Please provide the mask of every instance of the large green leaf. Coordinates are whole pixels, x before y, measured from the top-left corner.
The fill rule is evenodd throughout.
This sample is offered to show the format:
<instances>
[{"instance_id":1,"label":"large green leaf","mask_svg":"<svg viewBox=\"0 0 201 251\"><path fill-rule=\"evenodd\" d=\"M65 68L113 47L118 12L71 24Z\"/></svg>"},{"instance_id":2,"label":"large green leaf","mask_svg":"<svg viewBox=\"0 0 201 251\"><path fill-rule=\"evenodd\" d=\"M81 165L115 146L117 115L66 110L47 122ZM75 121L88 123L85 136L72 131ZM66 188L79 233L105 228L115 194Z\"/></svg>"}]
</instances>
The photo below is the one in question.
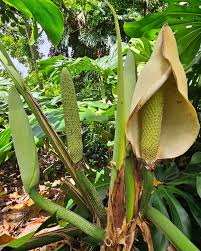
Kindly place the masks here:
<instances>
[{"instance_id":1,"label":"large green leaf","mask_svg":"<svg viewBox=\"0 0 201 251\"><path fill-rule=\"evenodd\" d=\"M85 71L89 72L94 71L101 75L101 76L105 76L114 75L113 71L110 67L110 65L107 66L101 61L105 58L107 58L111 56L106 56L102 58L94 60L85 56L81 58L74 59L66 58L64 56L58 55L60 56L56 56L49 59L41 60L39 63L39 69L43 75L44 74L49 78L50 78L52 82L57 83L59 83L60 79L59 77L62 67L67 67L72 76L73 77L77 76L83 72L84 71Z\"/></svg>"},{"instance_id":2,"label":"large green leaf","mask_svg":"<svg viewBox=\"0 0 201 251\"><path fill-rule=\"evenodd\" d=\"M32 17L34 20L38 21L44 30L47 34L52 43L56 46L59 42L63 33L64 29L64 22L63 17L60 11L56 5L50 0L3 0L4 2L13 7L24 14L30 18Z\"/></svg>"},{"instance_id":3,"label":"large green leaf","mask_svg":"<svg viewBox=\"0 0 201 251\"><path fill-rule=\"evenodd\" d=\"M28 118L23 108L23 104L17 91L15 87L11 87L8 100L9 106L9 122L11 130L13 142L17 159L19 165L22 181L26 191L26 192L30 193L31 189L38 185L40 173L39 170L38 158L35 144L31 127L29 124Z\"/></svg>"},{"instance_id":4,"label":"large green leaf","mask_svg":"<svg viewBox=\"0 0 201 251\"><path fill-rule=\"evenodd\" d=\"M175 32L179 51L181 60L185 64L189 64L194 57L197 53L200 47L201 37L201 22L200 5L200 1L196 0L189 0L185 1L177 0L166 0L168 6L166 10L162 13L150 14L140 20L136 22L130 23L125 23L124 28L126 33L131 37L140 37L145 36L151 40L155 39L159 30L166 21Z\"/></svg>"},{"instance_id":5,"label":"large green leaf","mask_svg":"<svg viewBox=\"0 0 201 251\"><path fill-rule=\"evenodd\" d=\"M25 15L29 17L30 18L32 18L32 14L23 2L22 0L3 0L5 3L15 8L21 12Z\"/></svg>"},{"instance_id":6,"label":"large green leaf","mask_svg":"<svg viewBox=\"0 0 201 251\"><path fill-rule=\"evenodd\" d=\"M172 218L172 221L185 235L190 238L191 234L191 225L190 218L186 211L175 197L173 194L166 189L161 186L159 189L161 190L161 192L163 195L169 206Z\"/></svg>"},{"instance_id":7,"label":"large green leaf","mask_svg":"<svg viewBox=\"0 0 201 251\"><path fill-rule=\"evenodd\" d=\"M187 167L187 172L190 173L200 173L201 171L201 152L198 152L194 153Z\"/></svg>"},{"instance_id":8,"label":"large green leaf","mask_svg":"<svg viewBox=\"0 0 201 251\"><path fill-rule=\"evenodd\" d=\"M178 189L174 187L168 187L167 189L173 193L177 194L183 197L186 201L187 202L192 214L200 227L201 227L201 201L197 201L189 194Z\"/></svg>"},{"instance_id":9,"label":"large green leaf","mask_svg":"<svg viewBox=\"0 0 201 251\"><path fill-rule=\"evenodd\" d=\"M201 199L201 174L199 174L196 178L196 184L197 192Z\"/></svg>"}]
</instances>

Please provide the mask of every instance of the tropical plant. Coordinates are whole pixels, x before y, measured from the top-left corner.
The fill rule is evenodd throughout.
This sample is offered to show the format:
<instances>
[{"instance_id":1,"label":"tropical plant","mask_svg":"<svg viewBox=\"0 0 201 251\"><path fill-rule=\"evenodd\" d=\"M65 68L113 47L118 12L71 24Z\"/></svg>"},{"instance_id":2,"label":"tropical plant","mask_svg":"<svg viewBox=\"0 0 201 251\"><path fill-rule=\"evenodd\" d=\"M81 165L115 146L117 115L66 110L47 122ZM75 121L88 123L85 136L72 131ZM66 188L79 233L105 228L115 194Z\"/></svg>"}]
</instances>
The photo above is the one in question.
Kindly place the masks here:
<instances>
[{"instance_id":1,"label":"tropical plant","mask_svg":"<svg viewBox=\"0 0 201 251\"><path fill-rule=\"evenodd\" d=\"M118 62L117 72L118 76L116 113L115 118L115 132L110 182L109 195L107 202L103 201L97 189L100 177L106 175L108 184L108 172L97 172L95 182L91 182L92 170L88 170L84 158L79 115L75 89L68 65L62 65L59 80L60 84L66 135L66 146L62 141L23 82L4 48L0 45L0 58L14 85L10 88L8 101L9 105L9 121L16 154L24 187L34 202L53 216L42 227L47 227L51 221L55 221L54 216L68 223L67 227L63 231L73 249L79 249L81 245L85 250L99 248L103 250L132 250L135 245L135 237L142 235L149 251L156 250L166 250L170 242L177 250L186 251L198 251L197 247L190 241L190 221L187 213L180 202L178 196L182 197L188 205L196 221L200 224L200 210L198 205L190 194L180 189L179 185L188 184L195 186L200 196L200 175L186 173L180 176L173 161L168 163L168 168L159 164L160 160L178 157L186 152L195 141L199 131L199 124L196 112L188 98L187 91L187 83L184 71L179 59L176 43L173 32L167 24L163 26L158 36L153 53L137 78L136 65L132 50L128 50L124 67L120 31L114 8L107 3L113 14L117 36ZM40 177L40 173L33 133L20 96L22 96L39 123L65 167L71 178L66 180L67 188L74 201L85 212L85 218L78 210L74 212L68 208L58 205L42 196L37 189ZM60 240L62 235L57 233L54 238L31 240L35 231L18 240L13 241L4 249L26 250L43 245L52 241ZM194 155L189 165L189 170L196 161Z\"/></svg>"}]
</instances>

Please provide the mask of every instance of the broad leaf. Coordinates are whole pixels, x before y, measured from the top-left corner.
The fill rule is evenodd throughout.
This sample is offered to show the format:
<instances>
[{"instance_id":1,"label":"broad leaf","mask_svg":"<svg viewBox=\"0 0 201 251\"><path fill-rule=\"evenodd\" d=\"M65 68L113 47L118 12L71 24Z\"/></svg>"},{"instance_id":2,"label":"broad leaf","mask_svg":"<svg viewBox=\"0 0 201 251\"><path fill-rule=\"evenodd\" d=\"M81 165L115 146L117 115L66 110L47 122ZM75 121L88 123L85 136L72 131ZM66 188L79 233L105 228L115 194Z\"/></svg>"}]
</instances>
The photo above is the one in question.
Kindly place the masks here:
<instances>
[{"instance_id":1,"label":"broad leaf","mask_svg":"<svg viewBox=\"0 0 201 251\"><path fill-rule=\"evenodd\" d=\"M130 46L130 49L134 52L136 61L139 63L141 62L146 63L149 59L152 53L153 49L153 42L148 40L146 37L141 37L143 38L131 38L129 42Z\"/></svg>"},{"instance_id":2,"label":"broad leaf","mask_svg":"<svg viewBox=\"0 0 201 251\"><path fill-rule=\"evenodd\" d=\"M160 187L160 189L163 194L163 195L169 206L172 218L172 222L188 237L192 236L191 235L191 225L190 218L186 211L172 193L171 193L166 189L162 187Z\"/></svg>"},{"instance_id":3,"label":"broad leaf","mask_svg":"<svg viewBox=\"0 0 201 251\"><path fill-rule=\"evenodd\" d=\"M56 47L59 42L63 33L64 29L64 22L63 17L60 11L56 5L50 0L2 0L6 3L15 8L30 18L32 17L33 18L40 23L40 24L47 34L52 43L53 43Z\"/></svg>"},{"instance_id":4,"label":"broad leaf","mask_svg":"<svg viewBox=\"0 0 201 251\"><path fill-rule=\"evenodd\" d=\"M200 227L201 227L201 201L195 201L195 200L191 195L184 192L176 188L172 187L168 187L168 190L183 197L186 201L187 202L192 214Z\"/></svg>"},{"instance_id":5,"label":"broad leaf","mask_svg":"<svg viewBox=\"0 0 201 251\"><path fill-rule=\"evenodd\" d=\"M201 152L198 152L194 153L190 161L190 162L187 167L187 172L190 173L197 173L201 172Z\"/></svg>"},{"instance_id":6,"label":"broad leaf","mask_svg":"<svg viewBox=\"0 0 201 251\"><path fill-rule=\"evenodd\" d=\"M179 170L176 165L175 162L171 162L166 165L162 164L164 165L159 165L157 166L155 176L156 174L156 179L160 181L165 182L172 180L174 181L179 175Z\"/></svg>"},{"instance_id":7,"label":"broad leaf","mask_svg":"<svg viewBox=\"0 0 201 251\"><path fill-rule=\"evenodd\" d=\"M155 39L159 30L166 21L175 32L179 51L182 63L189 64L194 57L197 53L200 47L201 35L201 24L200 5L200 1L196 0L189 0L185 1L177 0L166 0L168 6L166 10L162 13L150 14L140 20L136 22L130 23L125 23L124 28L126 33L131 37L140 37L145 36L151 40Z\"/></svg>"},{"instance_id":8,"label":"broad leaf","mask_svg":"<svg viewBox=\"0 0 201 251\"><path fill-rule=\"evenodd\" d=\"M3 0L5 3L15 8L21 12L25 15L29 17L30 18L32 18L32 14L25 4L22 0Z\"/></svg>"},{"instance_id":9,"label":"broad leaf","mask_svg":"<svg viewBox=\"0 0 201 251\"><path fill-rule=\"evenodd\" d=\"M197 176L196 179L196 184L197 192L201 199L201 174Z\"/></svg>"}]
</instances>

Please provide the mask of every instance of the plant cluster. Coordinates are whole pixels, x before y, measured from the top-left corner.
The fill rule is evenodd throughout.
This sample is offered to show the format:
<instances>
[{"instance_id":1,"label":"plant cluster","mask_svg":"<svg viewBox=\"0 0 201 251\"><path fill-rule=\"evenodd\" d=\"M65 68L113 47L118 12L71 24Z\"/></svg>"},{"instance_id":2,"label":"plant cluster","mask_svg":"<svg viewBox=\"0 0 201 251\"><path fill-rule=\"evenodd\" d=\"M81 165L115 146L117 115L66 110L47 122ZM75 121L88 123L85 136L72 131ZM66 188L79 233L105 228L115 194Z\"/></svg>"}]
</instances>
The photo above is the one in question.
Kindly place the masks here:
<instances>
[{"instance_id":1,"label":"plant cluster","mask_svg":"<svg viewBox=\"0 0 201 251\"><path fill-rule=\"evenodd\" d=\"M200 6L197 0L183 2L176 0L166 0L162 12L148 14L137 21L124 23L124 31L132 39L127 43L122 43L121 34L122 27L117 20L123 16L120 1L111 1L117 10L118 16L110 3L95 1L69 1L29 0L4 0L1 9L6 17L8 12L12 19L21 14L31 27L28 36L32 73L26 79L22 79L8 54L14 51L7 48L5 39L1 36L0 51L0 59L4 67L1 79L1 104L0 165L12 156L14 147L24 188L36 204L50 214L50 218L35 231L6 245L2 250L28 250L64 239L68 240L65 249L78 250L131 250L166 251L170 245L181 251L198 251L201 246L199 236L201 225L201 157L199 129L200 107L200 12ZM64 32L64 20L61 10L72 16L76 13L83 13L79 18L79 40L90 48L108 47L103 35L105 21L113 19L107 15L103 21L101 14L112 12L114 20L117 42L110 47L109 55L103 56L107 50L98 55L86 56L75 58L59 55L37 62L34 52L37 48L37 39L40 35L36 32L38 23L46 33L54 46L58 45ZM71 203L61 206L39 194L40 170L37 149L45 144L45 140L49 141L49 147L63 163L67 176L62 188L67 192L66 200ZM53 235L33 236L42 229L49 227L52 223L59 224L59 220L65 221L65 227L60 229L62 234L55 231ZM145 1L144 15L156 6L161 7L154 1ZM92 38L83 34L95 30L100 24L101 28L91 33ZM130 11L130 2L126 1L126 9ZM68 27L66 35L75 32ZM100 19L96 20L94 15L100 15ZM192 17L185 13L193 13Z\"/></svg>"}]
</instances>

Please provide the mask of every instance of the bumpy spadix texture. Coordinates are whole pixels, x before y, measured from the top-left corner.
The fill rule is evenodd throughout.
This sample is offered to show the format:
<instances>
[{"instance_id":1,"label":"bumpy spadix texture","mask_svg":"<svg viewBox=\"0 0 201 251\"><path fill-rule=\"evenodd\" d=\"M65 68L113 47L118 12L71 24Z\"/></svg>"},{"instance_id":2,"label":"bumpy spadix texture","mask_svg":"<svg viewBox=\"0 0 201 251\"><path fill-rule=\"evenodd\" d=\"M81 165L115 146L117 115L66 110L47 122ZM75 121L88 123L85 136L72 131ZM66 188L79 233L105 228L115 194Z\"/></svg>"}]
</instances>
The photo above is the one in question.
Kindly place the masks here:
<instances>
[{"instance_id":1,"label":"bumpy spadix texture","mask_svg":"<svg viewBox=\"0 0 201 251\"><path fill-rule=\"evenodd\" d=\"M80 161L82 159L83 155L83 147L81 133L81 128L79 115L76 96L74 84L70 75L69 71L65 68L63 68L61 74L61 94L64 111L65 128L66 130L67 143L69 154L73 162L76 163Z\"/></svg>"},{"instance_id":2,"label":"bumpy spadix texture","mask_svg":"<svg viewBox=\"0 0 201 251\"><path fill-rule=\"evenodd\" d=\"M148 164L150 162L157 156L158 149L159 147L161 130L163 113L164 100L162 87L146 102L142 109L142 115L141 121L142 119L141 130L141 152L142 158L146 160Z\"/></svg>"},{"instance_id":3,"label":"bumpy spadix texture","mask_svg":"<svg viewBox=\"0 0 201 251\"><path fill-rule=\"evenodd\" d=\"M186 152L194 142L199 132L199 124L196 112L190 101L188 101L187 84L185 73L183 68L179 60L178 52L175 38L173 32L167 24L162 27L162 28L158 36L154 50L149 60L140 74L133 95L131 109L127 122L126 133L128 141L131 143L133 150L138 158L143 158L147 163L152 164L158 159L174 158ZM163 90L163 102L159 93L157 94L158 90ZM158 110L154 110L158 106ZM152 108L148 106L153 106Z\"/></svg>"}]
</instances>

